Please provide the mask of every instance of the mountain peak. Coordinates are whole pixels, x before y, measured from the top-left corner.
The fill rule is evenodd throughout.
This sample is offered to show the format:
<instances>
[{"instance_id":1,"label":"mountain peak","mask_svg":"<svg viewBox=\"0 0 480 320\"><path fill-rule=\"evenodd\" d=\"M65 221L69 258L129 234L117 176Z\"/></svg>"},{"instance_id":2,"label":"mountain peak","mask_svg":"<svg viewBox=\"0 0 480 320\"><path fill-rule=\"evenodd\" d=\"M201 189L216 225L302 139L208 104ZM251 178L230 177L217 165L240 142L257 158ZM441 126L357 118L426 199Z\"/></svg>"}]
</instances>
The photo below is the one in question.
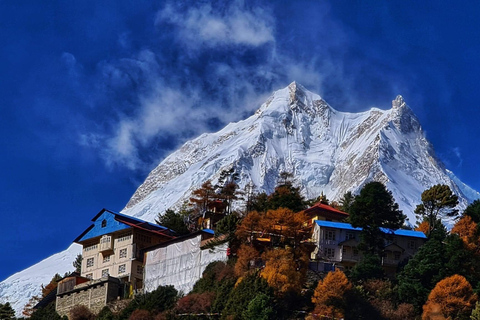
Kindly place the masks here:
<instances>
[{"instance_id":1,"label":"mountain peak","mask_svg":"<svg viewBox=\"0 0 480 320\"><path fill-rule=\"evenodd\" d=\"M404 99L401 95L397 95L397 97L392 102L392 106L391 119L394 125L403 133L408 133L421 130L420 124L413 112L407 104Z\"/></svg>"}]
</instances>

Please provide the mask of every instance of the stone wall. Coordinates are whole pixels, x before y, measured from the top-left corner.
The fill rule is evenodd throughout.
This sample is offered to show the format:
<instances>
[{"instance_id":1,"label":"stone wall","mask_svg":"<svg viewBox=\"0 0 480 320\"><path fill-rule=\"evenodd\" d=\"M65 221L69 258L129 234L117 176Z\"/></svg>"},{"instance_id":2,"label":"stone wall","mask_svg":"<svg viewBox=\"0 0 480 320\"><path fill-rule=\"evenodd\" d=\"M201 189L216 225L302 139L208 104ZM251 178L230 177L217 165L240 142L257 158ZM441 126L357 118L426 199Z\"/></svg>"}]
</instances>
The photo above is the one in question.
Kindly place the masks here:
<instances>
[{"instance_id":1,"label":"stone wall","mask_svg":"<svg viewBox=\"0 0 480 320\"><path fill-rule=\"evenodd\" d=\"M115 278L109 277L110 278L96 281L92 281L76 286L74 290L58 295L56 301L56 311L61 316L68 316L71 309L78 305L83 305L89 308L92 312L97 314L109 301L116 300L120 293L121 284L119 280Z\"/></svg>"}]
</instances>

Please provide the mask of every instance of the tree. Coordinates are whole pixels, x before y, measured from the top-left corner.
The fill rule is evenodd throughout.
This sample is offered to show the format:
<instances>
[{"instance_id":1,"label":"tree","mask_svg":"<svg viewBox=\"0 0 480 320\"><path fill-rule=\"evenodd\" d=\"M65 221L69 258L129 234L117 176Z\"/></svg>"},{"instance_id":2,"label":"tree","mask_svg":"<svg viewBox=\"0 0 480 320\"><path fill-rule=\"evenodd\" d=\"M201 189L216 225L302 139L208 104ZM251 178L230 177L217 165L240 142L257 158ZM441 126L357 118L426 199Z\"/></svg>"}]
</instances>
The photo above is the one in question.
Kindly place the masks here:
<instances>
[{"instance_id":1,"label":"tree","mask_svg":"<svg viewBox=\"0 0 480 320\"><path fill-rule=\"evenodd\" d=\"M75 267L75 272L79 273L80 275L81 271L81 267L83 258L81 254L78 254L75 259L73 263L72 262L74 269Z\"/></svg>"},{"instance_id":2,"label":"tree","mask_svg":"<svg viewBox=\"0 0 480 320\"><path fill-rule=\"evenodd\" d=\"M202 184L200 188L197 189L192 192L192 196L189 201L195 206L196 213L200 215L208 211L208 206L215 197L214 186L212 185L210 180L208 180Z\"/></svg>"},{"instance_id":3,"label":"tree","mask_svg":"<svg viewBox=\"0 0 480 320\"><path fill-rule=\"evenodd\" d=\"M243 244L242 244L238 250L237 255L237 262L236 262L234 270L235 270L235 275L239 277L244 275L246 273L253 269L250 262L256 258L260 257L259 253L254 247Z\"/></svg>"},{"instance_id":4,"label":"tree","mask_svg":"<svg viewBox=\"0 0 480 320\"><path fill-rule=\"evenodd\" d=\"M398 208L398 204L395 202L391 192L387 190L383 184L379 182L371 182L366 184L355 198L355 200L351 207L349 219L351 223L354 227L359 227L363 228L362 233L362 242L361 247L364 252L368 252L374 254L379 253L382 249L384 245L384 240L387 235L381 228L394 229L400 228L403 224L406 217Z\"/></svg>"},{"instance_id":5,"label":"tree","mask_svg":"<svg viewBox=\"0 0 480 320\"><path fill-rule=\"evenodd\" d=\"M167 209L163 215L159 213L155 222L160 225L172 230L176 232L177 235L184 235L189 233L188 227L185 223L184 217L180 214L171 209Z\"/></svg>"},{"instance_id":6,"label":"tree","mask_svg":"<svg viewBox=\"0 0 480 320\"><path fill-rule=\"evenodd\" d=\"M34 311L29 319L32 320L61 320L68 319L66 316L62 318L58 314L55 309L55 303L51 303L45 307L37 309Z\"/></svg>"},{"instance_id":7,"label":"tree","mask_svg":"<svg viewBox=\"0 0 480 320\"><path fill-rule=\"evenodd\" d=\"M353 281L358 282L363 280L372 279L380 279L384 277L384 273L383 269L381 265L381 260L379 255L374 254L370 253L366 253L363 257L352 269L350 273L350 277Z\"/></svg>"},{"instance_id":8,"label":"tree","mask_svg":"<svg viewBox=\"0 0 480 320\"><path fill-rule=\"evenodd\" d=\"M429 240L424 245L420 247L416 254L410 259L405 267L397 276L398 282L398 292L400 301L412 304L416 307L418 312L427 299L429 293L438 281L442 279L441 273L446 263L447 258L445 242L446 236L446 229L438 229L433 231Z\"/></svg>"},{"instance_id":9,"label":"tree","mask_svg":"<svg viewBox=\"0 0 480 320\"><path fill-rule=\"evenodd\" d=\"M0 319L5 320L14 320L15 318L15 312L8 301L4 304L0 304Z\"/></svg>"},{"instance_id":10,"label":"tree","mask_svg":"<svg viewBox=\"0 0 480 320\"><path fill-rule=\"evenodd\" d=\"M44 287L42 283L42 298L45 298L51 291L55 290L58 284L58 283L62 278L58 273L54 275L50 282L50 283L45 286Z\"/></svg>"},{"instance_id":11,"label":"tree","mask_svg":"<svg viewBox=\"0 0 480 320\"><path fill-rule=\"evenodd\" d=\"M245 216L237 227L236 236L241 239L245 239L247 242L251 243L253 240L254 233L260 230L260 223L263 217L256 211L251 211Z\"/></svg>"},{"instance_id":12,"label":"tree","mask_svg":"<svg viewBox=\"0 0 480 320\"><path fill-rule=\"evenodd\" d=\"M349 213L352 205L354 201L354 197L351 191L349 191L345 193L339 201L340 206L340 210L341 210L344 212Z\"/></svg>"},{"instance_id":13,"label":"tree","mask_svg":"<svg viewBox=\"0 0 480 320\"><path fill-rule=\"evenodd\" d=\"M277 186L272 194L268 198L268 209L288 208L294 212L298 212L303 210L306 208L305 201L304 197L300 193L300 189L290 184L286 184Z\"/></svg>"},{"instance_id":14,"label":"tree","mask_svg":"<svg viewBox=\"0 0 480 320\"><path fill-rule=\"evenodd\" d=\"M249 302L247 308L242 315L243 319L254 320L264 320L275 319L275 313L274 302L272 297L263 293L259 293Z\"/></svg>"},{"instance_id":15,"label":"tree","mask_svg":"<svg viewBox=\"0 0 480 320\"><path fill-rule=\"evenodd\" d=\"M82 305L76 305L70 310L69 315L69 319L72 320L93 320L95 319L95 315L86 306Z\"/></svg>"},{"instance_id":16,"label":"tree","mask_svg":"<svg viewBox=\"0 0 480 320\"><path fill-rule=\"evenodd\" d=\"M41 299L40 297L36 296L32 296L29 300L27 304L25 305L23 310L22 311L22 315L27 318L30 318L34 311L34 309L33 309Z\"/></svg>"},{"instance_id":17,"label":"tree","mask_svg":"<svg viewBox=\"0 0 480 320\"><path fill-rule=\"evenodd\" d=\"M269 297L273 297L273 290L264 278L260 277L256 274L250 274L240 279L230 293L224 309L222 312L222 319L234 319L232 320L243 319L248 320L247 318L243 318L243 312L248 309L250 302L255 299L256 296L260 294L264 294Z\"/></svg>"},{"instance_id":18,"label":"tree","mask_svg":"<svg viewBox=\"0 0 480 320\"><path fill-rule=\"evenodd\" d=\"M267 282L271 287L275 289L276 293L281 296L288 292L300 292L304 279L306 270L298 269L297 267L297 263L294 259L294 255L291 249L278 249L266 251L263 255L263 258L265 262L265 266L260 274Z\"/></svg>"},{"instance_id":19,"label":"tree","mask_svg":"<svg viewBox=\"0 0 480 320\"><path fill-rule=\"evenodd\" d=\"M339 270L333 272L329 272L323 280L320 280L313 294L312 301L316 306L316 313L329 317L336 318L340 318L344 316L345 310L347 308L346 301L347 294L353 287L343 272Z\"/></svg>"},{"instance_id":20,"label":"tree","mask_svg":"<svg viewBox=\"0 0 480 320\"><path fill-rule=\"evenodd\" d=\"M476 224L480 223L480 199L477 199L467 206L467 207L463 213L464 216L470 216Z\"/></svg>"},{"instance_id":21,"label":"tree","mask_svg":"<svg viewBox=\"0 0 480 320\"><path fill-rule=\"evenodd\" d=\"M232 210L232 205L234 201L239 199L242 192L238 188L239 175L232 166L232 168L228 170L223 170L220 174L217 185L214 186L214 188L217 192L219 199L223 200L225 204L225 214L231 214Z\"/></svg>"},{"instance_id":22,"label":"tree","mask_svg":"<svg viewBox=\"0 0 480 320\"><path fill-rule=\"evenodd\" d=\"M423 308L422 320L436 319L431 315L434 313L441 313L445 318L462 320L463 319L468 319L477 300L477 296L474 294L471 284L462 276L458 275L454 275L439 281L430 293L427 301Z\"/></svg>"},{"instance_id":23,"label":"tree","mask_svg":"<svg viewBox=\"0 0 480 320\"><path fill-rule=\"evenodd\" d=\"M457 234L462 240L465 244L467 248L473 252L475 252L479 249L478 244L479 239L478 236L478 226L472 218L471 216L466 215L456 222L454 226L451 231L452 234Z\"/></svg>"},{"instance_id":24,"label":"tree","mask_svg":"<svg viewBox=\"0 0 480 320\"><path fill-rule=\"evenodd\" d=\"M471 314L470 317L471 320L480 320L480 303L478 300L475 305L475 308L473 309Z\"/></svg>"},{"instance_id":25,"label":"tree","mask_svg":"<svg viewBox=\"0 0 480 320\"><path fill-rule=\"evenodd\" d=\"M170 286L160 286L155 290L151 292L143 294L137 295L119 315L119 319L128 319L134 310L140 309L146 310L154 314L162 312L166 310L172 309L175 305L177 298L178 292L173 286L169 285Z\"/></svg>"},{"instance_id":26,"label":"tree","mask_svg":"<svg viewBox=\"0 0 480 320\"><path fill-rule=\"evenodd\" d=\"M417 206L414 212L416 213L418 219L427 221L429 224L429 230L427 235L428 237L436 225L436 221L443 216L455 216L458 211L454 209L458 203L458 198L451 190L449 186L437 184L424 191L421 196L422 203Z\"/></svg>"}]
</instances>

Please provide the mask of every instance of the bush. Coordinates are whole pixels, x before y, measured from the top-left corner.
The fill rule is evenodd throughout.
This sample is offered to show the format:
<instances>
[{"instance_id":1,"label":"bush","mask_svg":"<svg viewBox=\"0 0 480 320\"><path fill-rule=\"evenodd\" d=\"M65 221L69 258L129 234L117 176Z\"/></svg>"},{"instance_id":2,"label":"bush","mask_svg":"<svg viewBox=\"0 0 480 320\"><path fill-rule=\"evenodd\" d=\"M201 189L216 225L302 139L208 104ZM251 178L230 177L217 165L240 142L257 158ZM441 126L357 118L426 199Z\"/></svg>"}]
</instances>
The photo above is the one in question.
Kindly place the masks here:
<instances>
[{"instance_id":1,"label":"bush","mask_svg":"<svg viewBox=\"0 0 480 320\"><path fill-rule=\"evenodd\" d=\"M153 320L153 318L149 312L146 310L138 309L134 311L133 311L129 318L129 320Z\"/></svg>"},{"instance_id":2,"label":"bush","mask_svg":"<svg viewBox=\"0 0 480 320\"><path fill-rule=\"evenodd\" d=\"M69 315L69 319L72 320L94 320L95 316L86 306L82 305L78 305L76 306L70 310Z\"/></svg>"}]
</instances>

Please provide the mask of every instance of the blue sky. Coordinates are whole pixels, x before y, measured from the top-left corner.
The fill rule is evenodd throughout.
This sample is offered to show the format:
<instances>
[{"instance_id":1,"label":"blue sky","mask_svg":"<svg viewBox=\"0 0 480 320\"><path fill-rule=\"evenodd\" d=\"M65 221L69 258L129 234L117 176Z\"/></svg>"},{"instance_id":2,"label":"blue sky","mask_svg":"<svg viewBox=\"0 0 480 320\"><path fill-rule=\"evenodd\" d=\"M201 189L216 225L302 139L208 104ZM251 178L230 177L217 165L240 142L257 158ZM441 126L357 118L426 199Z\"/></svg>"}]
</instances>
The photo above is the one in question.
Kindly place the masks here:
<instances>
[{"instance_id":1,"label":"blue sky","mask_svg":"<svg viewBox=\"0 0 480 320\"><path fill-rule=\"evenodd\" d=\"M0 1L0 104L1 108L0 123L0 201L1 215L0 280L68 246L89 224L92 217L104 207L120 211L151 169L183 142L204 132L220 129L228 122L240 120L250 115L269 94L295 80L320 95L335 108L344 111L362 111L374 106L386 109L397 94L401 94L419 118L440 159L466 183L480 191L479 152L476 141L480 136L480 113L477 106L480 79L480 21L480 3L473 1L272 1L141 1L72 1Z\"/></svg>"}]
</instances>

